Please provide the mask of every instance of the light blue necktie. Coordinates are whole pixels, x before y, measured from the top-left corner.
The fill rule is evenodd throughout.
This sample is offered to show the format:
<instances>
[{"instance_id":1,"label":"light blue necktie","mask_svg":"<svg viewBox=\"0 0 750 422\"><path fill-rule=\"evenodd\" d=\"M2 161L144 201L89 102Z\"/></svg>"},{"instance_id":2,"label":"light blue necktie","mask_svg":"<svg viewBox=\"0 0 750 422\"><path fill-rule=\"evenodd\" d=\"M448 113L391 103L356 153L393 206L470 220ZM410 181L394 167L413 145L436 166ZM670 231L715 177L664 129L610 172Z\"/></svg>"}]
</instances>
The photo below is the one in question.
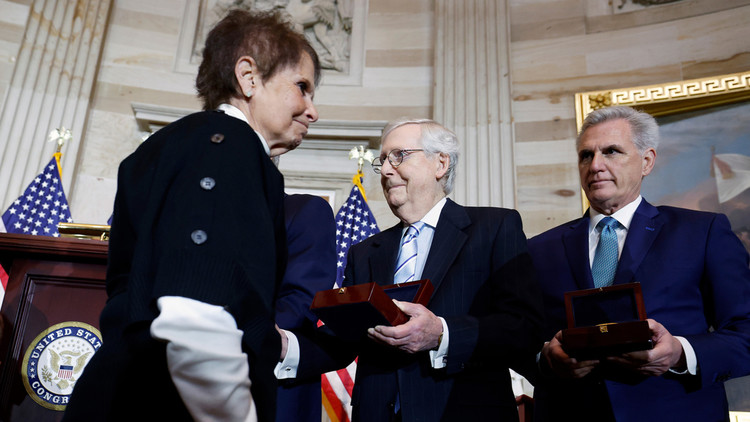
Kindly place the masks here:
<instances>
[{"instance_id":1,"label":"light blue necktie","mask_svg":"<svg viewBox=\"0 0 750 422\"><path fill-rule=\"evenodd\" d=\"M616 219L608 216L601 220L597 225L597 229L601 230L599 241L595 253L592 269L592 274L595 288L605 287L612 285L616 271L618 262L618 239L615 230L619 223Z\"/></svg>"},{"instance_id":2,"label":"light blue necktie","mask_svg":"<svg viewBox=\"0 0 750 422\"><path fill-rule=\"evenodd\" d=\"M421 221L409 226L402 242L394 276L394 284L398 284L413 281L415 277L417 256L417 239L420 229L424 226Z\"/></svg>"}]
</instances>

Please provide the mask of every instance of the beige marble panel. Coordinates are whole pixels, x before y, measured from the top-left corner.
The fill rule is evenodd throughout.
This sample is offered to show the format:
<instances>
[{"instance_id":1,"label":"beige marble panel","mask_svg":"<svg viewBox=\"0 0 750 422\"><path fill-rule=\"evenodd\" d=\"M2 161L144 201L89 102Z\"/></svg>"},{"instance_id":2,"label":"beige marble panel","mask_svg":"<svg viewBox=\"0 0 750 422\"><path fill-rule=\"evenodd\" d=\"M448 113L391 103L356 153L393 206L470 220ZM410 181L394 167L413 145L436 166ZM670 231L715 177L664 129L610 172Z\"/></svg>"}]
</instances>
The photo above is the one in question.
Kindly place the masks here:
<instances>
[{"instance_id":1,"label":"beige marble panel","mask_svg":"<svg viewBox=\"0 0 750 422\"><path fill-rule=\"evenodd\" d=\"M546 121L522 122L517 122L514 126L516 142L523 142L547 140L563 140L575 138L577 129L575 119L558 119L560 118Z\"/></svg>"},{"instance_id":2,"label":"beige marble panel","mask_svg":"<svg viewBox=\"0 0 750 422\"><path fill-rule=\"evenodd\" d=\"M521 24L513 24L511 27L511 40L516 41L543 39L552 39L560 37L579 35L585 33L586 29L583 17L574 17L576 18L558 19L551 20L544 22L536 22Z\"/></svg>"},{"instance_id":3,"label":"beige marble panel","mask_svg":"<svg viewBox=\"0 0 750 422\"><path fill-rule=\"evenodd\" d=\"M697 61L721 59L726 59L738 54L738 47L743 47L739 51L750 52L750 6L740 8L724 11L700 17L696 17L682 20L679 24L672 24L676 27L679 41L677 49L682 52L680 61Z\"/></svg>"},{"instance_id":4,"label":"beige marble panel","mask_svg":"<svg viewBox=\"0 0 750 422\"><path fill-rule=\"evenodd\" d=\"M118 8L113 12L112 21L117 23L120 26L128 27L132 30L139 31L160 32L170 34L175 34L179 33L180 27L180 16L175 15L175 9L161 11L164 13L153 12L143 9L136 9ZM182 6L178 6L176 10L182 10ZM152 3L163 3L161 2L149 2Z\"/></svg>"},{"instance_id":5,"label":"beige marble panel","mask_svg":"<svg viewBox=\"0 0 750 422\"><path fill-rule=\"evenodd\" d=\"M329 86L321 88L316 94L316 100L319 104L323 105L378 106L384 107L393 104L400 104L416 106L430 106L433 102L429 91L423 87L406 84L402 86L369 86L353 89L348 87L336 86Z\"/></svg>"},{"instance_id":6,"label":"beige marble panel","mask_svg":"<svg viewBox=\"0 0 750 422\"><path fill-rule=\"evenodd\" d=\"M563 19L576 18L584 16L584 0L509 0L509 7L513 23L519 23L524 24L538 22L548 22L555 19Z\"/></svg>"},{"instance_id":7,"label":"beige marble panel","mask_svg":"<svg viewBox=\"0 0 750 422\"><path fill-rule=\"evenodd\" d=\"M201 1L199 0L161 0L157 1L149 0L120 0L114 12L134 11L141 13L150 14L168 17L180 17L184 8L186 2Z\"/></svg>"},{"instance_id":8,"label":"beige marble panel","mask_svg":"<svg viewBox=\"0 0 750 422\"><path fill-rule=\"evenodd\" d=\"M431 48L434 38L434 13L405 14L396 12L397 13L369 14L366 32L365 49L410 49Z\"/></svg>"},{"instance_id":9,"label":"beige marble panel","mask_svg":"<svg viewBox=\"0 0 750 422\"><path fill-rule=\"evenodd\" d=\"M96 110L91 113L91 118L94 123L89 126L87 144L79 171L84 174L89 174L93 176L114 179L117 175L117 168L120 161L135 150L142 141L144 134L138 130L135 120L130 115L100 110Z\"/></svg>"},{"instance_id":10,"label":"beige marble panel","mask_svg":"<svg viewBox=\"0 0 750 422\"><path fill-rule=\"evenodd\" d=\"M395 105L391 106L369 107L331 106L333 105L318 104L317 108L321 117L327 119L356 120L392 120L404 116L432 116L432 106L407 106Z\"/></svg>"},{"instance_id":11,"label":"beige marble panel","mask_svg":"<svg viewBox=\"0 0 750 422\"><path fill-rule=\"evenodd\" d=\"M423 92L420 97L425 96L429 96L433 81L433 70L431 66L424 66L420 67L369 67L364 70L363 75L364 85L369 88L399 87L412 88L417 88ZM357 88L353 88L351 95L357 95Z\"/></svg>"},{"instance_id":12,"label":"beige marble panel","mask_svg":"<svg viewBox=\"0 0 750 422\"><path fill-rule=\"evenodd\" d=\"M695 61L691 60L683 63L683 73L684 79L695 79L724 74L737 73L750 69L750 52L744 52L735 54L728 58L722 59L703 61Z\"/></svg>"},{"instance_id":13,"label":"beige marble panel","mask_svg":"<svg viewBox=\"0 0 750 422\"><path fill-rule=\"evenodd\" d=\"M574 77L555 78L556 74L550 73L546 80L540 80L524 82L517 82L514 86L514 99L521 100L538 99L544 97L549 97L551 102L563 101L574 98L575 93L593 90L599 90L616 87L624 87L673 81L682 79L682 63L675 63L662 66L646 67L624 72L601 73L595 74L584 74Z\"/></svg>"},{"instance_id":14,"label":"beige marble panel","mask_svg":"<svg viewBox=\"0 0 750 422\"><path fill-rule=\"evenodd\" d=\"M23 21L18 21L14 23L4 22L0 21L0 41L6 43L10 43L17 44L21 42L23 35L24 30Z\"/></svg>"},{"instance_id":15,"label":"beige marble panel","mask_svg":"<svg viewBox=\"0 0 750 422\"><path fill-rule=\"evenodd\" d=\"M397 10L399 12L397 13L408 14L430 12L434 11L434 0L410 0L406 1L402 0L369 0L369 14L392 13Z\"/></svg>"},{"instance_id":16,"label":"beige marble panel","mask_svg":"<svg viewBox=\"0 0 750 422\"><path fill-rule=\"evenodd\" d=\"M579 179L578 166L574 161L561 164L538 164L517 166L517 179L520 184L531 187L545 187L556 186L557 188L552 191L556 191L560 189L577 190L580 184ZM572 151L573 149L573 141L566 142ZM563 197L567 194L561 193Z\"/></svg>"},{"instance_id":17,"label":"beige marble panel","mask_svg":"<svg viewBox=\"0 0 750 422\"><path fill-rule=\"evenodd\" d=\"M550 39L584 34L586 32L583 0L571 0L519 1L510 1L510 9L512 17L511 24L511 42L540 39Z\"/></svg>"},{"instance_id":18,"label":"beige marble panel","mask_svg":"<svg viewBox=\"0 0 750 422\"><path fill-rule=\"evenodd\" d=\"M106 83L123 85L147 89L165 91L186 94L195 95L194 79L194 75L167 72L162 69L157 70L133 66L126 63L115 65L106 65L100 69L99 81Z\"/></svg>"},{"instance_id":19,"label":"beige marble panel","mask_svg":"<svg viewBox=\"0 0 750 422\"><path fill-rule=\"evenodd\" d=\"M0 15L0 23L5 24L20 25L24 25L28 17L30 9L30 0L21 2L17 1L12 1L0 0L0 9L2 12Z\"/></svg>"},{"instance_id":20,"label":"beige marble panel","mask_svg":"<svg viewBox=\"0 0 750 422\"><path fill-rule=\"evenodd\" d=\"M518 206L525 211L537 211L565 209L574 206L578 207L580 212L580 190L577 184L562 186L558 185L538 187L519 187L519 196L524 199L519 201Z\"/></svg>"},{"instance_id":21,"label":"beige marble panel","mask_svg":"<svg viewBox=\"0 0 750 422\"><path fill-rule=\"evenodd\" d=\"M570 119L575 119L575 106L574 95L571 93L560 94L540 91L526 95L521 95L514 97L513 105L514 118L515 124L526 122L530 123Z\"/></svg>"},{"instance_id":22,"label":"beige marble panel","mask_svg":"<svg viewBox=\"0 0 750 422\"><path fill-rule=\"evenodd\" d=\"M173 62L178 42L176 33L172 33L147 29L135 29L131 27L123 25L111 25L109 28L107 44L108 46L107 53L104 57L105 60L113 60L114 58L133 54L134 51L141 51L155 53L159 53L169 57ZM173 64L170 61L169 66Z\"/></svg>"},{"instance_id":23,"label":"beige marble panel","mask_svg":"<svg viewBox=\"0 0 750 422\"><path fill-rule=\"evenodd\" d=\"M164 106L199 110L201 107L200 103L196 96L192 94L184 94L160 90L155 90L131 86L100 82L96 88L96 95L94 103L95 110L109 111L126 115L133 119L133 123L135 123L131 102L137 102L149 104L159 104Z\"/></svg>"},{"instance_id":24,"label":"beige marble panel","mask_svg":"<svg viewBox=\"0 0 750 422\"><path fill-rule=\"evenodd\" d=\"M431 67L434 59L434 49L398 49L378 50L372 49L367 51L366 62L366 67Z\"/></svg>"},{"instance_id":25,"label":"beige marble panel","mask_svg":"<svg viewBox=\"0 0 750 422\"><path fill-rule=\"evenodd\" d=\"M523 53L516 56L519 59L512 61L514 84L529 83L534 83L547 80L553 75L558 79L575 79L586 73L586 53L576 54L561 54L557 46L545 46L538 51L524 50Z\"/></svg>"},{"instance_id":26,"label":"beige marble panel","mask_svg":"<svg viewBox=\"0 0 750 422\"><path fill-rule=\"evenodd\" d=\"M517 143L515 146L516 166L540 165L553 164L562 164L575 162L577 158L575 151L570 142L564 141L556 140L554 141L541 141Z\"/></svg>"}]
</instances>

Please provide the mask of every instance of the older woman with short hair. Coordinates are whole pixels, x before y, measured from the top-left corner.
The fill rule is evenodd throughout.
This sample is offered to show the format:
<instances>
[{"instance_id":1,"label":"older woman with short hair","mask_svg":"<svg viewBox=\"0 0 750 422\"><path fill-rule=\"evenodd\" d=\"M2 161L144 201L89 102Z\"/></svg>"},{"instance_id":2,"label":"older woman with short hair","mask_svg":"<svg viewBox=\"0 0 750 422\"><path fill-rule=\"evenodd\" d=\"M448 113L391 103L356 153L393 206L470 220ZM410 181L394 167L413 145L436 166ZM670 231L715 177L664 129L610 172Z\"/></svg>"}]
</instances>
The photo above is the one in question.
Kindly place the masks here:
<instances>
[{"instance_id":1,"label":"older woman with short hair","mask_svg":"<svg viewBox=\"0 0 750 422\"><path fill-rule=\"evenodd\" d=\"M103 346L94 355L76 386L64 416L64 421L121 420L149 420L274 421L276 381L273 371L280 355L280 339L273 322L273 301L284 271L286 252L283 207L283 178L269 157L281 154L297 147L318 115L312 101L320 73L318 58L310 44L276 13L231 12L209 32L196 82L205 110L185 117L158 131L120 164L111 233L106 287L109 298L100 318Z\"/></svg>"}]
</instances>

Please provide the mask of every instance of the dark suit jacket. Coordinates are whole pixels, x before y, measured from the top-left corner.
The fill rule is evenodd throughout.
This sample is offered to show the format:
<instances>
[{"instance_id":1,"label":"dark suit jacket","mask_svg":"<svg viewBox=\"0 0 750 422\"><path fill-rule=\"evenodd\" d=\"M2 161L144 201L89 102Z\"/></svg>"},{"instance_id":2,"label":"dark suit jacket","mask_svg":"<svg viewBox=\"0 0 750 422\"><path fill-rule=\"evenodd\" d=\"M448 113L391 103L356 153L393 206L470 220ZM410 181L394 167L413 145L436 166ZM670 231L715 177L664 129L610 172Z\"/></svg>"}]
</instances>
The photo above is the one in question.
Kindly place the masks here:
<instances>
[{"instance_id":1,"label":"dark suit jacket","mask_svg":"<svg viewBox=\"0 0 750 422\"><path fill-rule=\"evenodd\" d=\"M257 136L246 123L220 112L210 111L192 114L169 125L152 136L120 164L111 233L107 279L108 301L99 319L104 345L93 357L76 386L66 413L66 420L190 420L166 370L165 345L152 339L149 332L151 321L159 314L154 301L164 295L182 296L226 307L243 333L243 349L248 355L253 396L256 402L260 420L274 421L276 383L273 370L280 354L280 339L273 326L273 304L286 260L286 237L283 218L283 178L264 151ZM204 242L194 236L198 229L205 233Z\"/></svg>"},{"instance_id":2,"label":"dark suit jacket","mask_svg":"<svg viewBox=\"0 0 750 422\"><path fill-rule=\"evenodd\" d=\"M286 272L282 281L276 303L276 321L280 328L289 330L315 327L318 319L309 309L316 291L334 288L337 270L336 243L335 234L336 228L332 209L327 202L320 197L311 195L287 195L285 199L285 215L288 249L288 262ZM318 374L306 379L278 386L276 421L300 422L309 421L320 422L322 409L321 392L321 379Z\"/></svg>"},{"instance_id":3,"label":"dark suit jacket","mask_svg":"<svg viewBox=\"0 0 750 422\"><path fill-rule=\"evenodd\" d=\"M539 329L542 322L540 298L518 212L508 209L461 207L449 199L442 210L422 277L431 280L435 289L428 306L431 311L445 319L449 328L449 347L446 369L435 370L430 365L427 351L411 355L367 341L352 348L359 356L352 401L355 421L387 421L392 416L397 392L404 421L471 420L514 420L518 417L508 369L524 357L534 355L541 345ZM347 260L345 284L359 284L373 281L383 285L392 284L403 225L399 224L351 247ZM313 354L316 346L300 338L301 353L300 372L313 367L325 358ZM351 360L339 360L339 368Z\"/></svg>"},{"instance_id":4,"label":"dark suit jacket","mask_svg":"<svg viewBox=\"0 0 750 422\"><path fill-rule=\"evenodd\" d=\"M647 316L663 324L672 335L686 337L696 352L700 376L678 376L668 373L658 377L634 377L605 367L580 381L562 381L544 375L535 381L535 413L539 420L611 420L613 414L617 421L663 421L665 417L676 420L705 421L727 420L728 412L722 381L750 373L750 272L747 253L733 233L725 216L664 206L655 207L643 200L634 215L619 263L614 283L641 282ZM551 338L557 331L566 327L563 294L568 291L593 287L588 254L588 232L589 220L587 216L562 225L529 240L529 246L542 286L547 322L546 338Z\"/></svg>"}]
</instances>

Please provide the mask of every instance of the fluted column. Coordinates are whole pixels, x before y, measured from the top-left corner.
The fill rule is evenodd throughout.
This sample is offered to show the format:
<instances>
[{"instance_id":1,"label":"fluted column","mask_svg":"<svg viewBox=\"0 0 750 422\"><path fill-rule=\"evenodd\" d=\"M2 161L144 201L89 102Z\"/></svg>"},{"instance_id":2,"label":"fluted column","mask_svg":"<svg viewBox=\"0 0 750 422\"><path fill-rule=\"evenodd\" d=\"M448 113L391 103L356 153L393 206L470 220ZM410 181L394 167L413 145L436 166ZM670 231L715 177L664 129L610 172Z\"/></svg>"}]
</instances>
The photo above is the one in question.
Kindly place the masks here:
<instances>
[{"instance_id":1,"label":"fluted column","mask_svg":"<svg viewBox=\"0 0 750 422\"><path fill-rule=\"evenodd\" d=\"M102 43L112 0L34 0L31 5L26 30L16 61L14 72L0 113L0 179L5 185L0 191L0 213L18 196L51 158L57 145L46 141L51 130L63 127L71 130L73 137L62 149L63 184L66 194L70 195L78 155L81 150L81 141L102 48Z\"/></svg>"},{"instance_id":2,"label":"fluted column","mask_svg":"<svg viewBox=\"0 0 750 422\"><path fill-rule=\"evenodd\" d=\"M434 109L434 119L455 131L461 142L461 155L453 197L461 204L515 207L515 179L511 103L511 93L509 59L509 29L507 0L436 0L435 88Z\"/></svg>"}]
</instances>

